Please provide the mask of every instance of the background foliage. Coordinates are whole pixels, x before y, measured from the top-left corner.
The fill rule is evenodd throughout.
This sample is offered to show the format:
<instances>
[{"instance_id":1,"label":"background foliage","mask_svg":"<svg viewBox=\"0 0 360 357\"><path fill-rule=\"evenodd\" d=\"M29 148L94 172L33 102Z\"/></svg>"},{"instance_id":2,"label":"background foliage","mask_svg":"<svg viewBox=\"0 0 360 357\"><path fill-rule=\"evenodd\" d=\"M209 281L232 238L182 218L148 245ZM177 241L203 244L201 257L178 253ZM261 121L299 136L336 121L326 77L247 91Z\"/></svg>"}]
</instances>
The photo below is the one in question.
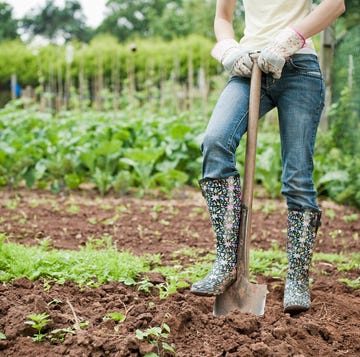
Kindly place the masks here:
<instances>
[{"instance_id":1,"label":"background foliage","mask_svg":"<svg viewBox=\"0 0 360 357\"><path fill-rule=\"evenodd\" d=\"M49 188L54 192L76 189L90 182L102 195L111 192L125 194L135 189L140 194L156 189L166 193L185 184L196 185L201 171L201 160L200 143L207 121L201 110L184 111L180 114L173 115L170 108L154 112L151 107L128 108L118 112L63 112L56 116L40 112L35 108L20 112L13 103L0 111L0 186L16 187L24 182L28 187ZM342 120L335 120L332 129L327 133L320 133L317 143L315 159L315 182L320 194L328 196L339 202L360 206L360 182L359 173L360 169L359 146L356 133L360 130L358 120L348 103L349 90L344 90L339 104L333 107L333 114L339 119L346 115L350 124L345 127ZM258 141L256 169L256 182L262 185L272 198L280 195L281 179L281 164L278 128L266 117L261 123ZM238 166L241 173L244 166L245 140L238 149ZM338 132L343 132L343 137L338 136Z\"/></svg>"},{"instance_id":2,"label":"background foliage","mask_svg":"<svg viewBox=\"0 0 360 357\"><path fill-rule=\"evenodd\" d=\"M0 113L0 185L12 187L25 183L29 187L49 187L55 192L77 188L90 181L102 194L113 191L123 194L135 188L141 192L154 188L167 191L185 184L196 184L201 168L200 141L211 109L226 79L217 63L209 55L214 40L212 27L216 0L197 1L193 0L138 0L134 1L112 0L107 1L107 14L97 29L86 26L83 10L78 0L65 0L62 7L48 0L43 7L35 8L22 19L14 19L12 6L0 1L0 106L9 101L10 78L15 73L20 87L33 86L37 100L56 101L50 87L61 88L61 95L73 111L56 113L22 100L11 102ZM336 42L332 84L333 103L329 112L330 128L328 132L320 132L316 151L315 180L319 192L341 202L360 206L360 149L358 140L360 111L360 24L360 0L346 0L347 11L336 23ZM265 119L259 137L256 179L272 197L279 195L281 170L280 147L276 120ZM237 4L235 27L237 38L243 34L243 7L240 0ZM91 104L101 94L103 112L93 112ZM194 100L192 91L199 90L201 80L206 81L199 100ZM33 40L40 36L48 41L46 46L35 46ZM238 162L240 171L243 166L243 146L239 148ZM115 93L118 97L120 110L113 113ZM177 97L182 97L182 108L175 104ZM70 44L73 51L69 59ZM81 82L85 83L81 93Z\"/></svg>"}]
</instances>

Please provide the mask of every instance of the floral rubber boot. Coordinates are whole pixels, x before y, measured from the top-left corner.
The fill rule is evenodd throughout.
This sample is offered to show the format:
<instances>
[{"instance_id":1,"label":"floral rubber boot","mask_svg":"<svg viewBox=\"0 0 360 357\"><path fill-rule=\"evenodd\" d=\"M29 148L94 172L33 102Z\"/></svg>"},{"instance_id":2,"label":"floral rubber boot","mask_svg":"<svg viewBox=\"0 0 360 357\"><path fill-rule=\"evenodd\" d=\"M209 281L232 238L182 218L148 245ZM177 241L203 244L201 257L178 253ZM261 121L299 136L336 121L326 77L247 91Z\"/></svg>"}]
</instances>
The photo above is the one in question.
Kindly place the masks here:
<instances>
[{"instance_id":1,"label":"floral rubber boot","mask_svg":"<svg viewBox=\"0 0 360 357\"><path fill-rule=\"evenodd\" d=\"M202 192L207 204L213 229L217 238L216 249L216 258L212 268L205 278L193 284L190 290L194 295L209 296L220 295L224 290L236 280L236 271L237 253L241 206L241 197L240 179L238 175L222 179L204 179L199 181Z\"/></svg>"},{"instance_id":2,"label":"floral rubber boot","mask_svg":"<svg viewBox=\"0 0 360 357\"><path fill-rule=\"evenodd\" d=\"M284 312L293 313L297 313L308 310L311 304L309 286L309 272L318 228L320 225L321 211L308 209L306 210L288 210L288 230L287 243L288 269L285 286L284 295Z\"/></svg>"}]
</instances>

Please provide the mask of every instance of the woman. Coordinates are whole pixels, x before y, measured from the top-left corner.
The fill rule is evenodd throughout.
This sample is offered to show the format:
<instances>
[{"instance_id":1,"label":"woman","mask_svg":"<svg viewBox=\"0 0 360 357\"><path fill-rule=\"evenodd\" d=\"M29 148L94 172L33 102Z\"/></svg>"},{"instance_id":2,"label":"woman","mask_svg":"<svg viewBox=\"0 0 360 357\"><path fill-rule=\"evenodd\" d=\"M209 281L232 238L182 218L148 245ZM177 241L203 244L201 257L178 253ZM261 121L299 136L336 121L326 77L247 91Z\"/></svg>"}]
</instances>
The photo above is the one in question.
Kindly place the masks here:
<instances>
[{"instance_id":1,"label":"woman","mask_svg":"<svg viewBox=\"0 0 360 357\"><path fill-rule=\"evenodd\" d=\"M217 102L209 122L202 145L203 161L202 179L200 186L208 207L213 228L217 238L216 259L210 272L204 279L193 284L191 290L194 294L208 296L221 294L236 278L236 256L240 217L241 195L240 179L236 166L235 152L247 128L250 77L253 64L250 54L259 51L258 64L263 73L260 112L260 117L277 106L279 120L282 162L282 186L281 193L285 196L288 208L288 225L287 242L288 267L284 295L284 312L303 312L310 308L309 271L317 230L320 224L321 212L317 203L317 195L313 182L313 156L316 134L324 102L324 84L311 37L328 26L345 11L344 0L325 0L312 11L312 0L273 0L244 0L245 16L245 32L239 43L235 39L232 23L236 0L217 0L214 28L217 42L212 51L212 56L220 62L231 77Z\"/></svg>"}]
</instances>

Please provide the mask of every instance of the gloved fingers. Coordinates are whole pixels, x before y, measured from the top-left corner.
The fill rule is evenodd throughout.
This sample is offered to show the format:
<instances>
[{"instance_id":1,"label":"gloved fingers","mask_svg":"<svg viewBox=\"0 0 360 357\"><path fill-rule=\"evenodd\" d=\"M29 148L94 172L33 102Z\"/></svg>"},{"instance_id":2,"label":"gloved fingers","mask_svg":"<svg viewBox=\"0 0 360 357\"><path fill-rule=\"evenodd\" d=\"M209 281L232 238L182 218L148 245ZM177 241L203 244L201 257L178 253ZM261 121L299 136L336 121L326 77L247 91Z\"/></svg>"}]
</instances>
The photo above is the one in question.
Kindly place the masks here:
<instances>
[{"instance_id":1,"label":"gloved fingers","mask_svg":"<svg viewBox=\"0 0 360 357\"><path fill-rule=\"evenodd\" d=\"M264 49L261 53L258 59L258 65L261 70L265 73L272 73L272 74L275 79L279 79L281 76L282 70L285 63L285 60L281 57L280 57L273 53Z\"/></svg>"},{"instance_id":2,"label":"gloved fingers","mask_svg":"<svg viewBox=\"0 0 360 357\"><path fill-rule=\"evenodd\" d=\"M226 56L227 53L232 51L238 47L238 42L237 42L233 39L225 39L216 43L214 47L212 48L211 53L212 57L216 59L217 61L221 63Z\"/></svg>"},{"instance_id":3,"label":"gloved fingers","mask_svg":"<svg viewBox=\"0 0 360 357\"><path fill-rule=\"evenodd\" d=\"M222 63L226 71L229 73L233 70L235 64L239 59L243 57L243 52L242 52L238 50L233 50L225 57Z\"/></svg>"},{"instance_id":4,"label":"gloved fingers","mask_svg":"<svg viewBox=\"0 0 360 357\"><path fill-rule=\"evenodd\" d=\"M273 65L265 60L260 61L262 62L258 62L258 65L262 72L267 73L271 73L274 79L278 79L281 77L282 71L283 66L279 67Z\"/></svg>"},{"instance_id":5,"label":"gloved fingers","mask_svg":"<svg viewBox=\"0 0 360 357\"><path fill-rule=\"evenodd\" d=\"M260 55L257 62L258 66L261 70L261 71L265 73L269 73L269 68L268 63L265 58L261 55Z\"/></svg>"},{"instance_id":6,"label":"gloved fingers","mask_svg":"<svg viewBox=\"0 0 360 357\"><path fill-rule=\"evenodd\" d=\"M244 58L239 58L234 64L233 71L235 75L238 75L244 77L251 77L252 67L253 64L251 60L250 63Z\"/></svg>"},{"instance_id":7,"label":"gloved fingers","mask_svg":"<svg viewBox=\"0 0 360 357\"><path fill-rule=\"evenodd\" d=\"M251 72L251 70L253 66L253 62L252 58L251 58L249 53L243 54L245 55L241 57L242 61L243 65L249 69Z\"/></svg>"}]
</instances>

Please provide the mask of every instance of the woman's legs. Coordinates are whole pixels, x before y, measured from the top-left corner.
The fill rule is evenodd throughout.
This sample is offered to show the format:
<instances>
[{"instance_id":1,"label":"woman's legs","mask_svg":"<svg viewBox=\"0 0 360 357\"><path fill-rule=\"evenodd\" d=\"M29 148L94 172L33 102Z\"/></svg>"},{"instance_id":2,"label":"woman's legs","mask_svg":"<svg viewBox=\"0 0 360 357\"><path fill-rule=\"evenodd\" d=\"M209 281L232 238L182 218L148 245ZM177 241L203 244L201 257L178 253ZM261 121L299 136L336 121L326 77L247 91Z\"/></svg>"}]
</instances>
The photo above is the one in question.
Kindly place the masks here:
<instances>
[{"instance_id":1,"label":"woman's legs","mask_svg":"<svg viewBox=\"0 0 360 357\"><path fill-rule=\"evenodd\" d=\"M296 55L286 63L283 76L280 80L275 93L279 116L282 162L282 193L285 197L289 209L302 209L307 208L317 210L317 193L314 187L313 178L313 158L316 135L324 103L325 90L318 63L315 55Z\"/></svg>"},{"instance_id":2,"label":"woman's legs","mask_svg":"<svg viewBox=\"0 0 360 357\"><path fill-rule=\"evenodd\" d=\"M208 207L212 225L217 239L216 250L216 259L212 268L205 278L193 284L191 288L191 293L208 296L221 294L236 278L236 264L241 205L241 195L240 178L237 171L235 153L242 135L246 132L247 125L249 94L249 80L234 76L228 83L218 101L208 125L202 147L204 159L203 164L203 178L200 182L200 186ZM262 101L262 114L270 108L270 104L264 97Z\"/></svg>"},{"instance_id":3,"label":"woman's legs","mask_svg":"<svg viewBox=\"0 0 360 357\"><path fill-rule=\"evenodd\" d=\"M243 135L247 131L248 110L250 83L249 78L236 77L232 77L222 93L215 107L207 127L201 148L203 155L203 163L202 178L224 178L237 175L236 161L235 152ZM270 110L273 106L271 102L264 94L261 99L260 113L260 117Z\"/></svg>"},{"instance_id":4,"label":"woman's legs","mask_svg":"<svg viewBox=\"0 0 360 357\"><path fill-rule=\"evenodd\" d=\"M320 224L321 213L316 201L317 195L313 181L313 156L316 136L324 101L324 86L319 67L315 56L309 55L295 55L286 65L278 87L279 93L277 103L279 114L280 132L282 151L282 193L286 199L288 207L288 232L287 239L288 269L284 294L284 308L286 312L297 312L307 310L310 306L309 279L309 272L317 231Z\"/></svg>"},{"instance_id":5,"label":"woman's legs","mask_svg":"<svg viewBox=\"0 0 360 357\"><path fill-rule=\"evenodd\" d=\"M230 176L225 179L204 179L199 181L203 196L206 201L208 208L213 229L216 235L217 240L216 247L216 258L213 266L211 270L204 279L194 283L191 288L191 292L197 295L203 295L208 296L221 294L236 278L236 263L241 206L241 198L240 179L238 175Z\"/></svg>"}]
</instances>

